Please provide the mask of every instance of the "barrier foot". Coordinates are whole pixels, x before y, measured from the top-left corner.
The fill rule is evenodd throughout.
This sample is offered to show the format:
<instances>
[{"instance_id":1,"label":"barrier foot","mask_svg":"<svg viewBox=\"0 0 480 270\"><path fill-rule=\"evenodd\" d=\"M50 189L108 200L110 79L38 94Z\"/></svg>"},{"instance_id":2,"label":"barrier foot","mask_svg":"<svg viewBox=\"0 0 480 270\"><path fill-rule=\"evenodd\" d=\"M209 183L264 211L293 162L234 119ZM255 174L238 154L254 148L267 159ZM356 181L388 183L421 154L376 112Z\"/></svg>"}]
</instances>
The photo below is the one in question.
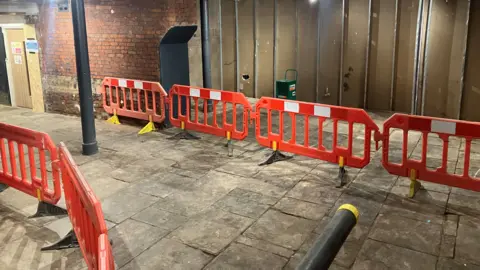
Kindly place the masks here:
<instances>
[{"instance_id":1,"label":"barrier foot","mask_svg":"<svg viewBox=\"0 0 480 270\"><path fill-rule=\"evenodd\" d=\"M167 138L169 140L183 140L181 139L188 140L198 140L201 138L191 134L185 130L183 130L183 131L171 137Z\"/></svg>"},{"instance_id":2,"label":"barrier foot","mask_svg":"<svg viewBox=\"0 0 480 270\"><path fill-rule=\"evenodd\" d=\"M7 189L9 186L5 184L0 183L0 193Z\"/></svg>"},{"instance_id":3,"label":"barrier foot","mask_svg":"<svg viewBox=\"0 0 480 270\"><path fill-rule=\"evenodd\" d=\"M258 165L261 166L268 165L276 162L288 160L293 158L293 156L287 156L283 154L277 150L275 151L273 151L272 155L264 162Z\"/></svg>"},{"instance_id":4,"label":"barrier foot","mask_svg":"<svg viewBox=\"0 0 480 270\"><path fill-rule=\"evenodd\" d=\"M344 167L339 167L339 173L338 175L339 183L336 187L336 188L340 188L344 186L346 183L347 176L347 172Z\"/></svg>"},{"instance_id":5,"label":"barrier foot","mask_svg":"<svg viewBox=\"0 0 480 270\"><path fill-rule=\"evenodd\" d=\"M145 127L141 129L138 133L140 135L147 133L152 132L156 130L155 124L154 123L150 121Z\"/></svg>"},{"instance_id":6,"label":"barrier foot","mask_svg":"<svg viewBox=\"0 0 480 270\"><path fill-rule=\"evenodd\" d=\"M413 198L418 190L420 190L422 187L420 182L416 180L411 180L409 191L409 195L408 196L409 198Z\"/></svg>"},{"instance_id":7,"label":"barrier foot","mask_svg":"<svg viewBox=\"0 0 480 270\"><path fill-rule=\"evenodd\" d=\"M75 234L73 230L71 230L65 237L61 239L57 242L49 246L48 246L41 248L41 251L45 251L58 250L73 248L78 248L79 244Z\"/></svg>"},{"instance_id":8,"label":"barrier foot","mask_svg":"<svg viewBox=\"0 0 480 270\"><path fill-rule=\"evenodd\" d=\"M112 124L119 125L120 123L118 116L115 113L113 116L107 119L107 122Z\"/></svg>"},{"instance_id":9,"label":"barrier foot","mask_svg":"<svg viewBox=\"0 0 480 270\"><path fill-rule=\"evenodd\" d=\"M50 204L45 202L39 202L37 209L37 212L32 216L30 218L44 217L47 216L53 216L68 215L68 211L55 205Z\"/></svg>"}]
</instances>

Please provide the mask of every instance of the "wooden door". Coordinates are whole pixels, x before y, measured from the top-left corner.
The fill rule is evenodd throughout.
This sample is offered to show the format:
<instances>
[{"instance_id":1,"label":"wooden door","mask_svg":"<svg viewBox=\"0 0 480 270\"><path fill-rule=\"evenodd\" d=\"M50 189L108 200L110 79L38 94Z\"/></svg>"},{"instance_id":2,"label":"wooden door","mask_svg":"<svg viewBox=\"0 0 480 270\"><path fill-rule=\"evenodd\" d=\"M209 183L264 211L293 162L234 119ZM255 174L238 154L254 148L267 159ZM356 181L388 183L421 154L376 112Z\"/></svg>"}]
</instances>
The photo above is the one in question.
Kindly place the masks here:
<instances>
[{"instance_id":1,"label":"wooden door","mask_svg":"<svg viewBox=\"0 0 480 270\"><path fill-rule=\"evenodd\" d=\"M6 29L6 36L7 44L6 48L7 52L7 61L10 67L12 82L15 98L16 106L28 108L32 108L32 104L30 87L29 82L25 52L24 42L25 38L23 29Z\"/></svg>"},{"instance_id":2,"label":"wooden door","mask_svg":"<svg viewBox=\"0 0 480 270\"><path fill-rule=\"evenodd\" d=\"M10 101L10 97L8 80L8 76L6 66L6 52L4 44L4 39L3 35L2 28L0 28L0 104L2 104L11 105Z\"/></svg>"}]
</instances>

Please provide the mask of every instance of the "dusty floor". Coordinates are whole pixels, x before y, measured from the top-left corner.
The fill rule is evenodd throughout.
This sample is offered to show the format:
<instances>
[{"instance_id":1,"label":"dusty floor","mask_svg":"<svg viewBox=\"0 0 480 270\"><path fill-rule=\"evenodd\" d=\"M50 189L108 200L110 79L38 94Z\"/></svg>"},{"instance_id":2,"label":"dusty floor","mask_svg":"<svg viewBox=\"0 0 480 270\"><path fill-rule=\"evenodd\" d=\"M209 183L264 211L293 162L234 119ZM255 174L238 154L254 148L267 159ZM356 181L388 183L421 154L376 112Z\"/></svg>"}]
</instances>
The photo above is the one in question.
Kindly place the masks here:
<instances>
[{"instance_id":1,"label":"dusty floor","mask_svg":"<svg viewBox=\"0 0 480 270\"><path fill-rule=\"evenodd\" d=\"M97 121L97 135L101 153L91 157L81 156L81 130L79 118L52 114L36 114L24 109L0 107L0 121L47 132L55 142L65 142L97 196L101 199L113 246L115 260L119 269L294 269L341 203L351 203L359 208L361 215L359 222L338 255L331 269L480 269L480 194L454 188L427 183L414 199L406 199L409 181L388 174L381 166L379 152L374 153L370 164L362 170L348 168L349 185L341 189L335 188L337 169L336 165L312 159L295 156L292 160L262 167L256 166L271 152L257 144L252 134L244 141L235 143L234 157L228 158L223 139L202 134L200 141L171 141L166 138L175 133L175 129L139 136L135 135L139 128L125 125L115 126L102 121ZM12 189L8 189L0 194L0 269L84 269L85 265L79 250L40 252L39 248L58 239L69 230L68 218L47 218L27 219L36 209L36 200ZM457 140L451 146L449 160L450 170L461 168L463 163L462 141ZM409 151L414 157L420 154L419 134L409 134ZM439 165L438 141L432 140L429 150L430 166ZM480 144L473 146L472 170L480 168ZM372 115L380 125L386 116ZM398 141L402 136L398 133L392 133L392 139ZM398 151L394 152L391 159L398 158Z\"/></svg>"}]
</instances>

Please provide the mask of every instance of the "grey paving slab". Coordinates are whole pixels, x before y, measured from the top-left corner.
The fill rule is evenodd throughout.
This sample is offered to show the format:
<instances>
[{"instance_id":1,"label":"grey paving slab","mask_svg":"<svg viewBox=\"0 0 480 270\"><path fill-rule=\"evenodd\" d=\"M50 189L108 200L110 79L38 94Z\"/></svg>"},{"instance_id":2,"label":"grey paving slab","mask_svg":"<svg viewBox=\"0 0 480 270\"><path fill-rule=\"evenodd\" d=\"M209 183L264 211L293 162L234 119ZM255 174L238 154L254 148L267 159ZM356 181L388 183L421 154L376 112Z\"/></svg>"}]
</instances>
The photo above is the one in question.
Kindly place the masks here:
<instances>
[{"instance_id":1,"label":"grey paving slab","mask_svg":"<svg viewBox=\"0 0 480 270\"><path fill-rule=\"evenodd\" d=\"M407 198L409 187L403 186L394 186L389 194L385 203L389 205L404 208L418 212L428 214L433 214L442 215L445 213L448 199L448 194L447 194L421 189L416 193L413 199Z\"/></svg>"},{"instance_id":2,"label":"grey paving slab","mask_svg":"<svg viewBox=\"0 0 480 270\"><path fill-rule=\"evenodd\" d=\"M141 222L130 219L126 220L109 231L109 237L112 242L113 254L117 267L120 268L157 242L169 232L167 230L149 225Z\"/></svg>"},{"instance_id":3,"label":"grey paving slab","mask_svg":"<svg viewBox=\"0 0 480 270\"><path fill-rule=\"evenodd\" d=\"M238 159L234 159L230 160L224 165L223 165L216 169L217 170L219 171L246 177L251 177L258 173L258 172L264 168L265 167L258 166L258 162L254 161L253 159L245 158L240 158Z\"/></svg>"},{"instance_id":4,"label":"grey paving slab","mask_svg":"<svg viewBox=\"0 0 480 270\"><path fill-rule=\"evenodd\" d=\"M247 237L263 240L271 243L277 245L294 250L298 249L309 234L315 228L316 222L302 218L289 215L273 210L269 210L243 234Z\"/></svg>"},{"instance_id":5,"label":"grey paving slab","mask_svg":"<svg viewBox=\"0 0 480 270\"><path fill-rule=\"evenodd\" d=\"M262 194L270 197L277 198L279 199L287 193L288 189L282 188L269 183L264 182L258 179L248 178L244 178L237 184L237 188L239 188L253 192Z\"/></svg>"},{"instance_id":6,"label":"grey paving slab","mask_svg":"<svg viewBox=\"0 0 480 270\"><path fill-rule=\"evenodd\" d=\"M414 220L396 215L388 215L380 214L373 226L369 235L370 238L375 240L418 251L438 256L440 252L440 246L442 238L442 226L434 223Z\"/></svg>"},{"instance_id":7,"label":"grey paving slab","mask_svg":"<svg viewBox=\"0 0 480 270\"><path fill-rule=\"evenodd\" d=\"M444 235L455 236L457 235L457 232L459 217L458 215L449 214L445 216L445 218L443 230Z\"/></svg>"},{"instance_id":8,"label":"grey paving slab","mask_svg":"<svg viewBox=\"0 0 480 270\"><path fill-rule=\"evenodd\" d=\"M308 219L315 220L319 220L323 218L329 211L334 204L316 204L292 198L285 197L280 200L274 207L276 209L282 212L296 216L302 217Z\"/></svg>"},{"instance_id":9,"label":"grey paving slab","mask_svg":"<svg viewBox=\"0 0 480 270\"><path fill-rule=\"evenodd\" d=\"M259 193L240 188L236 188L227 195L242 198L250 201L254 201L260 203L260 204L273 205L278 201L278 198L273 197L269 196Z\"/></svg>"},{"instance_id":10,"label":"grey paving slab","mask_svg":"<svg viewBox=\"0 0 480 270\"><path fill-rule=\"evenodd\" d=\"M458 270L456 269L470 270L479 269L480 265L475 265L469 262L465 262L454 259L441 257L438 259L437 266L436 270Z\"/></svg>"},{"instance_id":11,"label":"grey paving slab","mask_svg":"<svg viewBox=\"0 0 480 270\"><path fill-rule=\"evenodd\" d=\"M285 162L283 163L276 163L266 166L256 174L255 173L254 178L259 179L268 183L284 188L288 189L292 187L300 181L306 174L305 170L299 169L295 169L295 166L290 163Z\"/></svg>"},{"instance_id":12,"label":"grey paving slab","mask_svg":"<svg viewBox=\"0 0 480 270\"><path fill-rule=\"evenodd\" d=\"M397 215L401 217L416 220L418 221L432 223L440 225L444 224L444 215L442 214L431 214L416 212L402 207L401 205L397 206L393 206L386 204L381 207L380 213L384 214L385 215Z\"/></svg>"},{"instance_id":13,"label":"grey paving slab","mask_svg":"<svg viewBox=\"0 0 480 270\"><path fill-rule=\"evenodd\" d=\"M169 212L153 207L150 207L146 209L133 216L132 219L161 228L171 231L179 227L187 222L188 218L184 216L177 214Z\"/></svg>"},{"instance_id":14,"label":"grey paving slab","mask_svg":"<svg viewBox=\"0 0 480 270\"><path fill-rule=\"evenodd\" d=\"M427 159L432 158L440 159L443 155L443 146L431 145L427 145ZM459 155L459 150L458 146L456 147L449 147L448 150L448 156L447 160L450 161L456 162ZM411 156L417 159L421 159L422 151L422 147L421 143L419 143L413 152Z\"/></svg>"},{"instance_id":15,"label":"grey paving slab","mask_svg":"<svg viewBox=\"0 0 480 270\"><path fill-rule=\"evenodd\" d=\"M177 163L172 160L166 159L162 159L157 157L153 159L151 158L139 159L125 165L120 168L118 168L111 172L111 176L114 178L122 181L131 183L140 181L147 177L151 176L162 169L169 167Z\"/></svg>"},{"instance_id":16,"label":"grey paving slab","mask_svg":"<svg viewBox=\"0 0 480 270\"><path fill-rule=\"evenodd\" d=\"M424 253L419 252L389 244L375 241L373 240L367 240L363 246L354 264L351 269L354 270L390 269L397 270L406 270L404 269L413 270L417 269L428 270L434 270L436 267L437 257Z\"/></svg>"},{"instance_id":17,"label":"grey paving slab","mask_svg":"<svg viewBox=\"0 0 480 270\"><path fill-rule=\"evenodd\" d=\"M463 215L467 215L480 216L480 196L476 195L477 196L468 196L468 195L453 193L449 195L448 204L447 208L449 212L458 214Z\"/></svg>"},{"instance_id":18,"label":"grey paving slab","mask_svg":"<svg viewBox=\"0 0 480 270\"><path fill-rule=\"evenodd\" d=\"M171 212L186 216L192 216L202 212L212 205L224 195L221 194L213 195L209 193L197 191L183 191L179 192L176 192L170 195L163 199L160 199L153 207L161 209Z\"/></svg>"},{"instance_id":19,"label":"grey paving slab","mask_svg":"<svg viewBox=\"0 0 480 270\"><path fill-rule=\"evenodd\" d=\"M343 194L336 202L334 206L330 211L329 215L331 218L335 214L339 207L345 204L351 204L355 206L358 210L360 214L359 220L359 224L367 225L371 225L374 221L378 214L382 205L380 202L353 195L347 194Z\"/></svg>"},{"instance_id":20,"label":"grey paving slab","mask_svg":"<svg viewBox=\"0 0 480 270\"><path fill-rule=\"evenodd\" d=\"M208 265L205 269L211 270L216 269L263 269L267 270L280 269L287 263L287 259L271 253L240 244L235 243L231 245Z\"/></svg>"},{"instance_id":21,"label":"grey paving slab","mask_svg":"<svg viewBox=\"0 0 480 270\"><path fill-rule=\"evenodd\" d=\"M160 200L160 198L137 192L136 190L131 188L127 188L107 198L102 201L102 208L106 219L116 223L120 223L139 212L145 209Z\"/></svg>"},{"instance_id":22,"label":"grey paving slab","mask_svg":"<svg viewBox=\"0 0 480 270\"><path fill-rule=\"evenodd\" d=\"M449 194L451 190L451 187L444 185L442 185L426 181L420 181L421 185L422 183L422 188L428 191L441 192L439 193ZM405 178L400 177L397 182L396 184L397 186L408 187L410 186L410 180Z\"/></svg>"},{"instance_id":23,"label":"grey paving slab","mask_svg":"<svg viewBox=\"0 0 480 270\"><path fill-rule=\"evenodd\" d=\"M330 204L334 203L340 196L342 192L341 190L333 187L329 187L322 184L316 183L318 182L301 181L292 189L288 192L286 196L289 197L307 201L318 204L323 204L321 203Z\"/></svg>"},{"instance_id":24,"label":"grey paving slab","mask_svg":"<svg viewBox=\"0 0 480 270\"><path fill-rule=\"evenodd\" d=\"M190 246L198 248L211 254L218 254L246 229L246 228L252 224L254 220L227 212L220 209L211 208L210 210L193 218L169 235L170 238L180 241Z\"/></svg>"},{"instance_id":25,"label":"grey paving slab","mask_svg":"<svg viewBox=\"0 0 480 270\"><path fill-rule=\"evenodd\" d=\"M194 190L197 179L192 178L163 171L145 178L139 181L132 186L132 188L142 193L158 197L164 198L173 193L177 191L190 191Z\"/></svg>"},{"instance_id":26,"label":"grey paving slab","mask_svg":"<svg viewBox=\"0 0 480 270\"><path fill-rule=\"evenodd\" d=\"M317 179L321 181L331 183L334 185L338 184L339 180L338 179L339 172L339 168L337 164L325 162L321 162L321 163L309 173L318 177ZM346 167L347 172L346 177L346 182L350 182L354 180L360 170L355 168L350 167Z\"/></svg>"},{"instance_id":27,"label":"grey paving slab","mask_svg":"<svg viewBox=\"0 0 480 270\"><path fill-rule=\"evenodd\" d=\"M455 236L447 235L443 235L440 249L440 256L443 257L453 258L454 257L455 243L456 239Z\"/></svg>"},{"instance_id":28,"label":"grey paving slab","mask_svg":"<svg viewBox=\"0 0 480 270\"><path fill-rule=\"evenodd\" d=\"M480 223L478 218L474 218L465 216L461 216L459 222L455 250L455 258L463 259L471 262L475 264L480 265L480 259L478 255L478 251L480 250Z\"/></svg>"},{"instance_id":29,"label":"grey paving slab","mask_svg":"<svg viewBox=\"0 0 480 270\"><path fill-rule=\"evenodd\" d=\"M190 270L201 269L212 259L212 256L205 253L200 250L192 248L177 241L164 238L124 266L120 270L132 270L136 269L147 270L165 269L181 270L186 269Z\"/></svg>"},{"instance_id":30,"label":"grey paving slab","mask_svg":"<svg viewBox=\"0 0 480 270\"><path fill-rule=\"evenodd\" d=\"M241 235L234 241L236 242L245 245L253 247L257 249L272 253L286 258L290 258L294 253L295 252L291 250L280 246L275 245L265 241L251 238Z\"/></svg>"},{"instance_id":31,"label":"grey paving slab","mask_svg":"<svg viewBox=\"0 0 480 270\"><path fill-rule=\"evenodd\" d=\"M219 155L218 153L206 150L194 153L181 161L180 161L173 165L173 167L184 170L199 171L208 171L219 167L229 161L229 159L227 156Z\"/></svg>"},{"instance_id":32,"label":"grey paving slab","mask_svg":"<svg viewBox=\"0 0 480 270\"><path fill-rule=\"evenodd\" d=\"M119 180L106 176L100 176L98 177L90 176L86 179L87 181L94 192L97 198L101 200L109 197L120 192L129 186L129 184Z\"/></svg>"},{"instance_id":33,"label":"grey paving slab","mask_svg":"<svg viewBox=\"0 0 480 270\"><path fill-rule=\"evenodd\" d=\"M259 218L269 207L269 205L263 204L240 197L231 196L227 195L216 202L214 205L216 207L235 214L247 217L254 218Z\"/></svg>"}]
</instances>

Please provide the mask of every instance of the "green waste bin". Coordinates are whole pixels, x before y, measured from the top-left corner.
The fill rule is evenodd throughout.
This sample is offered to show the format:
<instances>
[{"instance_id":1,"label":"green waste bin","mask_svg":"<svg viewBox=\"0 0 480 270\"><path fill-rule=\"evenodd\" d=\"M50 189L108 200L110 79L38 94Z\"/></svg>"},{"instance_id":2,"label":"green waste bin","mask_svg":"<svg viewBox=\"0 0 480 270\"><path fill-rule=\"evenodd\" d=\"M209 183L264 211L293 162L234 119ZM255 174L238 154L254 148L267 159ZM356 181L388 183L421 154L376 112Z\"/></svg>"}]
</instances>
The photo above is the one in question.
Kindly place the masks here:
<instances>
[{"instance_id":1,"label":"green waste bin","mask_svg":"<svg viewBox=\"0 0 480 270\"><path fill-rule=\"evenodd\" d=\"M276 83L276 98L286 99L291 100L296 100L296 84L298 76L298 74L297 70L293 69L289 69L285 71L285 76L283 80L277 80ZM288 80L287 77L288 71L295 72L295 79L293 80Z\"/></svg>"}]
</instances>

